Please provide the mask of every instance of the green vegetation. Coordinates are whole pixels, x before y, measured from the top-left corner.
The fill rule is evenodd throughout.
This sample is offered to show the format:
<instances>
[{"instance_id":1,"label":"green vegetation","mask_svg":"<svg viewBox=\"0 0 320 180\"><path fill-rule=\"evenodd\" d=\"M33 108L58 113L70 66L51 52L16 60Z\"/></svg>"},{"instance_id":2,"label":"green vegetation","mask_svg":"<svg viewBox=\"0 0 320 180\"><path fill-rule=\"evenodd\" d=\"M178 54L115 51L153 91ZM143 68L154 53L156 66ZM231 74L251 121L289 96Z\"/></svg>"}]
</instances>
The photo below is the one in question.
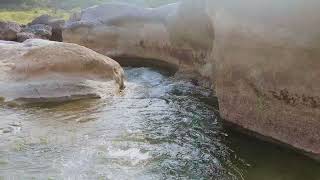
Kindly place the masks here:
<instances>
[{"instance_id":1,"label":"green vegetation","mask_svg":"<svg viewBox=\"0 0 320 180\"><path fill-rule=\"evenodd\" d=\"M17 22L21 24L26 24L30 22L35 18L41 15L46 14L67 19L73 12L83 8L108 2L124 2L149 7L155 7L166 4L172 3L178 0L0 0L0 20L5 21L12 21Z\"/></svg>"},{"instance_id":2,"label":"green vegetation","mask_svg":"<svg viewBox=\"0 0 320 180\"><path fill-rule=\"evenodd\" d=\"M0 158L0 166L3 166L8 164L8 162L4 160L1 160ZM0 179L1 179L1 178L0 177Z\"/></svg>"},{"instance_id":3,"label":"green vegetation","mask_svg":"<svg viewBox=\"0 0 320 180\"><path fill-rule=\"evenodd\" d=\"M55 10L47 8L33 8L35 9L26 10L20 9L22 10L4 9L0 9L0 21L13 21L22 24L26 24L30 22L37 17L44 14L47 14L65 19L68 19L69 15L71 14L66 11L62 10Z\"/></svg>"},{"instance_id":4,"label":"green vegetation","mask_svg":"<svg viewBox=\"0 0 320 180\"><path fill-rule=\"evenodd\" d=\"M91 6L108 2L124 2L134 4L142 5L150 7L154 7L157 6L174 2L178 1L176 0L2 0L0 3L0 8L9 8L13 9L20 8L28 9L26 8L44 7L62 9L68 10L76 8L83 8Z\"/></svg>"}]
</instances>

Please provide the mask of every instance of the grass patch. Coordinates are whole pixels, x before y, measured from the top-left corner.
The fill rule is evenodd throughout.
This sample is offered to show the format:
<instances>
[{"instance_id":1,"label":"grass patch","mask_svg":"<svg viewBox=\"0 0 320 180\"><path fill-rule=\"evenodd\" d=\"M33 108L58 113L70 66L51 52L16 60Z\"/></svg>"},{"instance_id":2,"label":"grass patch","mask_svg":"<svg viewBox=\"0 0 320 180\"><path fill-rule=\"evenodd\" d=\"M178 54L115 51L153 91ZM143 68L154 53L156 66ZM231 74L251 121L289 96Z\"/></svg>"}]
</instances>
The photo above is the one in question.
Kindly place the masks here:
<instances>
[{"instance_id":1,"label":"grass patch","mask_svg":"<svg viewBox=\"0 0 320 180\"><path fill-rule=\"evenodd\" d=\"M14 10L0 9L0 21L11 21L16 22L20 24L26 24L30 22L36 18L37 17L44 14L48 14L52 16L62 18L66 20L70 17L71 10L70 12L69 12L62 10L55 10L47 8L33 8L35 9L21 10Z\"/></svg>"},{"instance_id":2,"label":"grass patch","mask_svg":"<svg viewBox=\"0 0 320 180\"><path fill-rule=\"evenodd\" d=\"M50 4L47 0L43 0L42 3L35 3L34 6L26 6L22 4L17 4L11 7L4 6L0 3L0 7L3 6L0 9L0 21L11 21L16 22L20 24L26 24L30 22L40 15L47 14L57 17L62 18L66 20L69 19L70 15L76 11L78 11L83 8L108 2L126 2L131 4L135 4L139 6L152 7L157 7L161 5L172 3L178 0L90 0L92 1L84 0L78 0L52 1L56 3L50 5ZM7 7L8 9L4 8Z\"/></svg>"}]
</instances>

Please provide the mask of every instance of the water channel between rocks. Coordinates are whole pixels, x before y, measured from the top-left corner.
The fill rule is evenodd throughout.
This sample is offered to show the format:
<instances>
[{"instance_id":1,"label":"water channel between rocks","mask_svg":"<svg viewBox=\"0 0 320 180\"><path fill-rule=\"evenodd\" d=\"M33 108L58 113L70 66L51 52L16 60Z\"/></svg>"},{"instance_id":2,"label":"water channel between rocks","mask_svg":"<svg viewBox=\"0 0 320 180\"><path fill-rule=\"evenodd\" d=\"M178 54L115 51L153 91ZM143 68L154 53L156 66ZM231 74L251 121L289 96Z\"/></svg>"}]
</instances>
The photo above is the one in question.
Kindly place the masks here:
<instances>
[{"instance_id":1,"label":"water channel between rocks","mask_svg":"<svg viewBox=\"0 0 320 180\"><path fill-rule=\"evenodd\" d=\"M38 104L20 107L14 107L0 106L0 179L137 179L208 179L227 180L231 179L260 180L320 180L320 164L292 151L239 134L224 128L213 105L213 96L210 90L192 85L192 83L173 79L160 72L147 68L126 68L127 87L122 93L112 97L55 104Z\"/></svg>"}]
</instances>

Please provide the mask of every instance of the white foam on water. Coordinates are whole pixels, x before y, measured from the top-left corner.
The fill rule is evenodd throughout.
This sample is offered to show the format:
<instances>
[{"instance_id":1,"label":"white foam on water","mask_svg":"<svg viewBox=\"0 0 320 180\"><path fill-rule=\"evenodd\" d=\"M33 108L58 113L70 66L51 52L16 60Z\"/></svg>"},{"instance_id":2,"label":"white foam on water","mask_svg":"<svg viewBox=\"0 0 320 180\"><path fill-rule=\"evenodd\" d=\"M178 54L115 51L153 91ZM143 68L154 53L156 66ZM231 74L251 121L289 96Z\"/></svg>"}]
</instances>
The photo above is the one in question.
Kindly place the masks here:
<instances>
[{"instance_id":1,"label":"white foam on water","mask_svg":"<svg viewBox=\"0 0 320 180\"><path fill-rule=\"evenodd\" d=\"M151 158L151 157L148 152L144 153L141 152L140 149L136 148L131 148L126 150L116 149L109 149L108 151L108 155L112 158L124 159L130 161L132 165L138 165L138 164L147 160Z\"/></svg>"}]
</instances>

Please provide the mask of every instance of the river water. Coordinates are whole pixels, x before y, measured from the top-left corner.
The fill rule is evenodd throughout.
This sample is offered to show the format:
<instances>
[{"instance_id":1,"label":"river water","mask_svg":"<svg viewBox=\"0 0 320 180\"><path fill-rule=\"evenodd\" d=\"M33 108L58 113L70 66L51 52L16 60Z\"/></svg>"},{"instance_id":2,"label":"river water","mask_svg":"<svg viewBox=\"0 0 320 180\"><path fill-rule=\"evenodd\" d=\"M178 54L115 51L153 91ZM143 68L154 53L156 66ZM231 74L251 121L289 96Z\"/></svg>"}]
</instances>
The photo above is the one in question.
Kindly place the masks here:
<instances>
[{"instance_id":1,"label":"river water","mask_svg":"<svg viewBox=\"0 0 320 180\"><path fill-rule=\"evenodd\" d=\"M129 179L202 179L231 180L235 179L256 180L320 180L320 165L313 161L294 152L236 133L224 128L222 122L218 117L215 99L210 90L196 86L187 81L175 80L158 71L146 68L126 68L127 88L115 96L107 96L100 99L95 99L53 104L43 103L17 107L0 106L0 179L112 179L116 180Z\"/></svg>"}]
</instances>

